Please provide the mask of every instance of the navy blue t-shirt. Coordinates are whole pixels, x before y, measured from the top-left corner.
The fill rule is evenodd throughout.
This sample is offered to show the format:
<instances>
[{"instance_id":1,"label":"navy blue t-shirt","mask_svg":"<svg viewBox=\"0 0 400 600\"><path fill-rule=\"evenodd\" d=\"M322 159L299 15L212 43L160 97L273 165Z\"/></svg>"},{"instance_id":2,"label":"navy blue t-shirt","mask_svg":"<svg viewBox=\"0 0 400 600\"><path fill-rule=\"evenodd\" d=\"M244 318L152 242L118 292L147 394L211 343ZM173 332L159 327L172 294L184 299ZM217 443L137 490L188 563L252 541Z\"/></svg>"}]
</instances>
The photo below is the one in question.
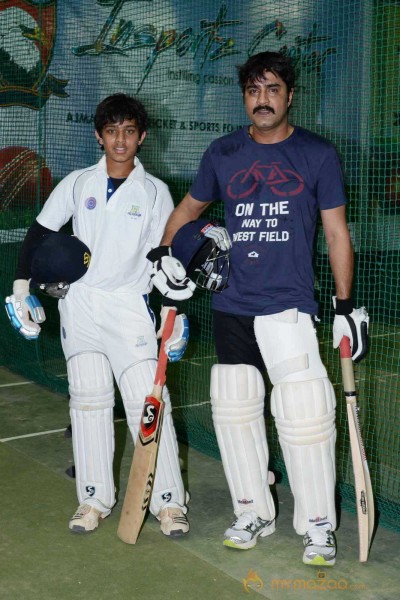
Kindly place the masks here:
<instances>
[{"instance_id":1,"label":"navy blue t-shirt","mask_svg":"<svg viewBox=\"0 0 400 600\"><path fill-rule=\"evenodd\" d=\"M190 190L192 197L200 201L223 200L226 226L233 242L231 253L231 271L228 288L219 294L213 294L213 307L218 310L235 314L252 316L272 314L291 308L310 314L317 314L318 306L314 296L314 277L312 259L314 238L319 211L338 207L346 203L341 165L335 149L329 141L300 127L295 127L293 133L284 141L272 144L260 144L249 138L247 126L212 142L204 154L195 180Z\"/></svg>"}]
</instances>

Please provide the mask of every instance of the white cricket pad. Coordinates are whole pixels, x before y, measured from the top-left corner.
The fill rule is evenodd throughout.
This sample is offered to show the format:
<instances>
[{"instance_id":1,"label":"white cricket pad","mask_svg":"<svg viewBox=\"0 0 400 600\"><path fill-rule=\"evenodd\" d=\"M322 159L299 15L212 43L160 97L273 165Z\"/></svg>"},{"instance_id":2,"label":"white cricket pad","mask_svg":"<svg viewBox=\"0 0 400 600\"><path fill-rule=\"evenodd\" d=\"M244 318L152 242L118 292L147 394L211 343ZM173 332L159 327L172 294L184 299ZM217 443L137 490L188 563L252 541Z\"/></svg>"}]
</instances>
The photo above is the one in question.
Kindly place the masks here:
<instances>
[{"instance_id":1,"label":"white cricket pad","mask_svg":"<svg viewBox=\"0 0 400 600\"><path fill-rule=\"evenodd\" d=\"M180 507L185 514L187 510L185 503L185 492L180 467L178 445L172 418L172 408L168 389L164 386L163 390L164 410L163 423L157 460L154 484L150 504L150 511L153 515L157 516L161 509L167 507ZM136 443L145 397L152 391L157 364L155 360L148 360L129 367L121 376L119 386L124 405L128 423L133 439Z\"/></svg>"},{"instance_id":2,"label":"white cricket pad","mask_svg":"<svg viewBox=\"0 0 400 600\"><path fill-rule=\"evenodd\" d=\"M335 410L336 402L333 387L328 378L322 378L313 380L276 384L273 389L271 399L271 411L274 416L291 488L295 503L293 524L297 533L303 535L314 525L321 521L330 521L333 531L336 527L335 490L335 443L336 439L335 418Z\"/></svg>"},{"instance_id":3,"label":"white cricket pad","mask_svg":"<svg viewBox=\"0 0 400 600\"><path fill-rule=\"evenodd\" d=\"M235 365L215 364L211 371L211 401L213 420L224 469L231 495L235 514L237 516L246 511L255 511L261 519L270 520L275 519L275 506L269 487L268 463L269 457L263 411L264 407L265 387L261 373L253 366L243 364Z\"/></svg>"},{"instance_id":4,"label":"white cricket pad","mask_svg":"<svg viewBox=\"0 0 400 600\"><path fill-rule=\"evenodd\" d=\"M294 525L297 533L304 535L307 530L321 520L329 520L334 530L336 526L335 495L335 410L336 402L334 392L320 357L317 336L310 315L300 312L295 308L276 314L256 317L254 327L258 344L268 371L269 378L274 386L271 397L271 411L274 416L291 488L295 500Z\"/></svg>"},{"instance_id":5,"label":"white cricket pad","mask_svg":"<svg viewBox=\"0 0 400 600\"><path fill-rule=\"evenodd\" d=\"M277 383L310 380L327 377L327 372L320 358L318 342L316 332L310 316L295 309L290 309L280 313L255 317L254 324L254 329L258 345L268 372L269 379L273 385Z\"/></svg>"},{"instance_id":6,"label":"white cricket pad","mask_svg":"<svg viewBox=\"0 0 400 600\"><path fill-rule=\"evenodd\" d=\"M77 495L80 504L88 503L104 513L104 509L111 509L115 503L115 489L113 476L114 438L113 413L114 399L114 391L112 371L107 358L99 353L75 355L69 359L67 364L70 398L70 408L73 448L76 476Z\"/></svg>"}]
</instances>

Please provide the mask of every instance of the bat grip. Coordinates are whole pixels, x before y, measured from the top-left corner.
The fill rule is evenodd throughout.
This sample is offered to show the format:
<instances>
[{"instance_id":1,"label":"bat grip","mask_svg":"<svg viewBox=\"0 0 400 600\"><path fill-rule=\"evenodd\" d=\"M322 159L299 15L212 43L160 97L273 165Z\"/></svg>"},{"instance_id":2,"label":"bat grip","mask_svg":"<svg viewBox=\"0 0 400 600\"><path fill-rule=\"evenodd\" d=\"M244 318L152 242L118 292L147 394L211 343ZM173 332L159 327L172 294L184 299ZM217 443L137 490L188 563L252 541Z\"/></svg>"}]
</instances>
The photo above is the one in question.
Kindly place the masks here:
<instances>
[{"instance_id":1,"label":"bat grip","mask_svg":"<svg viewBox=\"0 0 400 600\"><path fill-rule=\"evenodd\" d=\"M350 341L350 340L347 336L343 336L339 346L340 350L340 354L341 358L351 358L352 356Z\"/></svg>"},{"instance_id":2,"label":"bat grip","mask_svg":"<svg viewBox=\"0 0 400 600\"><path fill-rule=\"evenodd\" d=\"M160 345L158 363L154 381L155 385L159 385L161 387L165 384L166 378L166 370L168 359L168 357L165 351L165 344L167 340L171 337L173 331L177 310L178 309L174 308L170 308L165 322L161 341Z\"/></svg>"},{"instance_id":3,"label":"bat grip","mask_svg":"<svg viewBox=\"0 0 400 600\"><path fill-rule=\"evenodd\" d=\"M344 336L341 341L339 346L340 350L342 373L343 384L344 390L347 395L351 394L351 395L355 396L355 385L354 372L351 349L350 343L350 339L346 336Z\"/></svg>"}]
</instances>

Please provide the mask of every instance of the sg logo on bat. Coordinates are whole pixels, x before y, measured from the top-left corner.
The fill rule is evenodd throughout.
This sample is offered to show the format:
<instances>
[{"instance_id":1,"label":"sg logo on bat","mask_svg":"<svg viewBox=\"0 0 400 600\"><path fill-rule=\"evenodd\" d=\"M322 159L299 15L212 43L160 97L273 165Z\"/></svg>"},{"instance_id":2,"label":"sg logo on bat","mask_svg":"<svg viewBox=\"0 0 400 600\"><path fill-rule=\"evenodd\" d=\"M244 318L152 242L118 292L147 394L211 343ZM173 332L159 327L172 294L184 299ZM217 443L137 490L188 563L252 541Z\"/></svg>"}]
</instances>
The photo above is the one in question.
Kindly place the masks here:
<instances>
[{"instance_id":1,"label":"sg logo on bat","mask_svg":"<svg viewBox=\"0 0 400 600\"><path fill-rule=\"evenodd\" d=\"M152 396L147 396L145 402L140 425L139 436L143 446L154 440L154 436L158 434L159 424L162 418L163 408L163 404L156 398Z\"/></svg>"},{"instance_id":2,"label":"sg logo on bat","mask_svg":"<svg viewBox=\"0 0 400 600\"><path fill-rule=\"evenodd\" d=\"M143 422L145 426L146 427L150 427L151 425L154 421L156 415L155 414L153 405L147 403L145 412L143 416Z\"/></svg>"}]
</instances>

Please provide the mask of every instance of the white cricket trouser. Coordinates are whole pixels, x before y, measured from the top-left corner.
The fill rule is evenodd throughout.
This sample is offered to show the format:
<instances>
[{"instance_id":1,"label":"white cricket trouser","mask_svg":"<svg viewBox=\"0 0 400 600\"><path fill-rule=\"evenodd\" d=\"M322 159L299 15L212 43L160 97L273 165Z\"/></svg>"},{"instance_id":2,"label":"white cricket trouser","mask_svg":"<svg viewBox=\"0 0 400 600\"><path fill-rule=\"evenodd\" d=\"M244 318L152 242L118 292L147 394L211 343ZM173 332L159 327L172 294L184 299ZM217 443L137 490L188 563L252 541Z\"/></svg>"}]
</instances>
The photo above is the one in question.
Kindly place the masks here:
<instances>
[{"instance_id":1,"label":"white cricket trouser","mask_svg":"<svg viewBox=\"0 0 400 600\"><path fill-rule=\"evenodd\" d=\"M113 408L114 404L114 377L120 388L130 429L133 435L137 431L145 395L152 390L157 354L157 343L152 315L143 296L135 293L105 292L77 283L72 285L65 299L59 302L61 321L61 341L67 362L77 491L79 503L87 502L103 510L112 508L115 502L115 491L112 467L114 452ZM163 505L184 505L184 489L180 471L177 442L172 420L168 390L163 396L166 402L163 431L160 442L159 455L159 477L155 479L151 511L156 515Z\"/></svg>"}]
</instances>

